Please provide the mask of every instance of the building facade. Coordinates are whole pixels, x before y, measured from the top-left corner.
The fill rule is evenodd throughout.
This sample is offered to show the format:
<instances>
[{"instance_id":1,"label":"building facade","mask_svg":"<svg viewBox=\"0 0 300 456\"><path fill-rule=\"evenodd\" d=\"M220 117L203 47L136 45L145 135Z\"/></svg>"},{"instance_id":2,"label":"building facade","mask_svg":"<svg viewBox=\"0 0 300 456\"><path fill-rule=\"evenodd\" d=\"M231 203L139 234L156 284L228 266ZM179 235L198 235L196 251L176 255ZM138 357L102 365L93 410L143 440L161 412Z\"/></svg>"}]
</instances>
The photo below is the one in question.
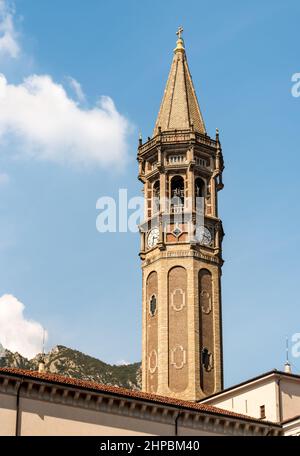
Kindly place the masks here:
<instances>
[{"instance_id":1,"label":"building facade","mask_svg":"<svg viewBox=\"0 0 300 456\"><path fill-rule=\"evenodd\" d=\"M19 369L0 368L0 436L152 436L205 436L209 435L222 436L230 435L253 436L281 435L282 431L280 426L221 409L208 405L174 399L122 388L68 378L49 373L32 372Z\"/></svg>"},{"instance_id":2,"label":"building facade","mask_svg":"<svg viewBox=\"0 0 300 456\"><path fill-rule=\"evenodd\" d=\"M300 435L300 375L293 374L290 372L284 372L273 370L229 388L203 400L201 402L209 405L213 405L232 412L245 414L258 419L271 421L282 424L285 435Z\"/></svg>"},{"instance_id":3,"label":"building facade","mask_svg":"<svg viewBox=\"0 0 300 456\"><path fill-rule=\"evenodd\" d=\"M143 304L142 381L144 391L172 397L196 400L220 391L223 386L221 298L222 241L224 233L218 211L218 191L222 189L223 158L218 130L214 139L207 134L190 73L180 27L170 72L152 137L144 143L141 138L138 150L139 178L142 183L145 200L145 220L141 227L141 245Z\"/></svg>"}]
</instances>

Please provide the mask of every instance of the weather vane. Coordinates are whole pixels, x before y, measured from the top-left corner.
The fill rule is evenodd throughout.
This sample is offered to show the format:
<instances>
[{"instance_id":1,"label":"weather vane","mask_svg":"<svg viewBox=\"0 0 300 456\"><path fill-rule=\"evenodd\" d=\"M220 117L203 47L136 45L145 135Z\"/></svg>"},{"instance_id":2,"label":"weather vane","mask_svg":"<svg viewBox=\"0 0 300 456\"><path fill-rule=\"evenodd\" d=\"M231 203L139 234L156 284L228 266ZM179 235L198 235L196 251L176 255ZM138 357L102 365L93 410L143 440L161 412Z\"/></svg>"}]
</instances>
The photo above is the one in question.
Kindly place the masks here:
<instances>
[{"instance_id":1,"label":"weather vane","mask_svg":"<svg viewBox=\"0 0 300 456\"><path fill-rule=\"evenodd\" d=\"M176 33L179 39L181 38L181 35L183 31L184 30L182 26L180 26L177 31Z\"/></svg>"}]
</instances>

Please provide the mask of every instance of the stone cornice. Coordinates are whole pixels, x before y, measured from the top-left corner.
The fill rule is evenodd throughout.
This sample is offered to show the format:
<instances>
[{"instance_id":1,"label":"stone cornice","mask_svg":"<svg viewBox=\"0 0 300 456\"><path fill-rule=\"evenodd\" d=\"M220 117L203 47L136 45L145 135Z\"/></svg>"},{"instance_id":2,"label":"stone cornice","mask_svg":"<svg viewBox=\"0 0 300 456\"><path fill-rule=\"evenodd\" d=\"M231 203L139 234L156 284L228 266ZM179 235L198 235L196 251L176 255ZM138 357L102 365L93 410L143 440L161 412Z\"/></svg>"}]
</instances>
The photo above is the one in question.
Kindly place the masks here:
<instances>
[{"instance_id":1,"label":"stone cornice","mask_svg":"<svg viewBox=\"0 0 300 456\"><path fill-rule=\"evenodd\" d=\"M138 156L141 157L148 153L149 151L158 147L159 146L170 145L174 144L178 146L181 143L186 143L204 146L211 150L211 151L215 152L217 145L216 141L211 138L207 135L202 134L191 130L169 130L156 135L155 137L151 138L145 143L139 146L138 151Z\"/></svg>"},{"instance_id":2,"label":"stone cornice","mask_svg":"<svg viewBox=\"0 0 300 456\"><path fill-rule=\"evenodd\" d=\"M145 259L142 264L142 267L144 267L154 263L159 260L163 259L178 258L191 258L200 259L205 262L209 264L213 264L218 265L222 267L223 261L218 255L208 254L203 253L192 249L188 250L187 249L183 250L176 250L172 251L172 250L160 252L156 255L154 255L150 258ZM186 245L186 243L182 243L182 245ZM145 253L144 251L140 253Z\"/></svg>"}]
</instances>

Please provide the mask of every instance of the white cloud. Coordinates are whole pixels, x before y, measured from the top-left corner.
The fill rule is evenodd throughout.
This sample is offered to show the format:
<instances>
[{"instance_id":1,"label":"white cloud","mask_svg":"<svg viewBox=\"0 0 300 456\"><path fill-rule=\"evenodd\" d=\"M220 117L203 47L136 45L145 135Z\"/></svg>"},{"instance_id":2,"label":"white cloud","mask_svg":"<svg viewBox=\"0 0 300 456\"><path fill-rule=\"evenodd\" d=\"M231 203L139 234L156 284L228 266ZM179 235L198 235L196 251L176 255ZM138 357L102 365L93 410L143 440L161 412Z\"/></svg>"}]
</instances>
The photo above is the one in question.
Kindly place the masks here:
<instances>
[{"instance_id":1,"label":"white cloud","mask_svg":"<svg viewBox=\"0 0 300 456\"><path fill-rule=\"evenodd\" d=\"M0 297L0 343L7 349L13 352L18 352L22 355L30 359L42 350L43 332L43 328L41 324L35 321L27 320L23 314L25 306L12 295L6 294Z\"/></svg>"},{"instance_id":2,"label":"white cloud","mask_svg":"<svg viewBox=\"0 0 300 456\"><path fill-rule=\"evenodd\" d=\"M0 171L0 186L8 184L10 182L10 178L8 174L4 173L1 173Z\"/></svg>"},{"instance_id":3,"label":"white cloud","mask_svg":"<svg viewBox=\"0 0 300 456\"><path fill-rule=\"evenodd\" d=\"M19 46L17 33L15 29L13 18L14 12L7 1L3 0L0 0L0 56L7 56L13 58L17 58L20 53L20 46Z\"/></svg>"},{"instance_id":4,"label":"white cloud","mask_svg":"<svg viewBox=\"0 0 300 456\"><path fill-rule=\"evenodd\" d=\"M127 119L119 113L110 97L102 97L95 106L89 109L85 109L78 105L86 101L85 95L80 83L71 76L67 77L68 83L74 93L74 100L69 97L62 85L55 83L49 75L32 75L19 84L9 84L4 75L0 75L0 149L14 155L31 157L36 159L82 166L91 165L122 167L126 162L128 146L127 139L131 126ZM21 53L18 34L14 23L15 13L10 0L0 0L0 58L6 56L17 59ZM22 58L17 63L23 65Z\"/></svg>"},{"instance_id":5,"label":"white cloud","mask_svg":"<svg viewBox=\"0 0 300 456\"><path fill-rule=\"evenodd\" d=\"M81 109L73 99L69 98L63 86L55 83L49 75L33 75L27 78L19 85L9 84L4 75L0 75L0 140L14 144L9 149L16 149L19 155L26 155L37 159L50 161L58 163L67 163L83 165L89 165L94 164L104 166L112 164L116 167L125 163L127 156L127 136L131 128L128 120L117 111L111 98L102 96L96 106L90 109Z\"/></svg>"},{"instance_id":6,"label":"white cloud","mask_svg":"<svg viewBox=\"0 0 300 456\"><path fill-rule=\"evenodd\" d=\"M85 102L85 95L83 91L80 83L75 79L69 76L67 79L71 88L72 88L79 102Z\"/></svg>"}]
</instances>

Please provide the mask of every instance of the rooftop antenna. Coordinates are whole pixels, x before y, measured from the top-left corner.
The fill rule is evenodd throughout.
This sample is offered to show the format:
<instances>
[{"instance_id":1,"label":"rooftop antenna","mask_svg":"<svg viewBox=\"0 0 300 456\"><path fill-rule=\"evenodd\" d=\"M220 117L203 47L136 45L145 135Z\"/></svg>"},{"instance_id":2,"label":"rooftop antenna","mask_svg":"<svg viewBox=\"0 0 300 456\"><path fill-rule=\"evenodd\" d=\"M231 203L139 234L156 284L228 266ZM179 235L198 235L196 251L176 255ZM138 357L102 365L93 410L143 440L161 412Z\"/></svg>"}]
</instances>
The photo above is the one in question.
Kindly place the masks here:
<instances>
[{"instance_id":1,"label":"rooftop antenna","mask_svg":"<svg viewBox=\"0 0 300 456\"><path fill-rule=\"evenodd\" d=\"M42 353L39 360L38 371L39 373L43 373L45 370L45 336L45 330L43 327L42 349Z\"/></svg>"},{"instance_id":2,"label":"rooftop antenna","mask_svg":"<svg viewBox=\"0 0 300 456\"><path fill-rule=\"evenodd\" d=\"M287 336L286 338L286 361L284 367L284 372L287 373L291 373L291 365L289 361L289 340Z\"/></svg>"}]
</instances>

